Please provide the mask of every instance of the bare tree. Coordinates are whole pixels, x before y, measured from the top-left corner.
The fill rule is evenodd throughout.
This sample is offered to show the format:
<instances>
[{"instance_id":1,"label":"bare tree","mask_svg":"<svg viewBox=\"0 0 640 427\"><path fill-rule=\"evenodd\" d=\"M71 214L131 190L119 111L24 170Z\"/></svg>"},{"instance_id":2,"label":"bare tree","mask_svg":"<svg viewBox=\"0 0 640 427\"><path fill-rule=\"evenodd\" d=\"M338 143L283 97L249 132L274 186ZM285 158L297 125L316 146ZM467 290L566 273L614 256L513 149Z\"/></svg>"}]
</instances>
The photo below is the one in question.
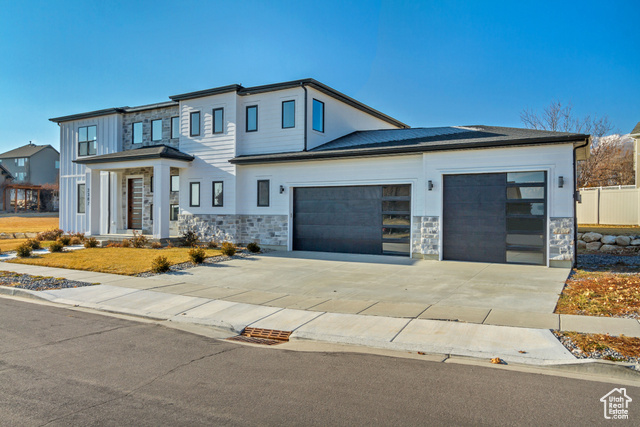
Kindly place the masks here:
<instances>
[{"instance_id":1,"label":"bare tree","mask_svg":"<svg viewBox=\"0 0 640 427\"><path fill-rule=\"evenodd\" d=\"M597 142L592 145L590 158L578 164L578 188L591 187L625 185L633 185L635 181L634 163L633 154L633 148L628 138L618 135L612 135L598 138Z\"/></svg>"},{"instance_id":2,"label":"bare tree","mask_svg":"<svg viewBox=\"0 0 640 427\"><path fill-rule=\"evenodd\" d=\"M598 117L597 115L593 117L589 116L582 118L576 117L573 113L573 106L570 104L564 105L559 101L552 101L540 114L530 109L521 110L520 117L526 128L541 130L590 134L595 138L599 138L612 132L614 127L607 116Z\"/></svg>"}]
</instances>

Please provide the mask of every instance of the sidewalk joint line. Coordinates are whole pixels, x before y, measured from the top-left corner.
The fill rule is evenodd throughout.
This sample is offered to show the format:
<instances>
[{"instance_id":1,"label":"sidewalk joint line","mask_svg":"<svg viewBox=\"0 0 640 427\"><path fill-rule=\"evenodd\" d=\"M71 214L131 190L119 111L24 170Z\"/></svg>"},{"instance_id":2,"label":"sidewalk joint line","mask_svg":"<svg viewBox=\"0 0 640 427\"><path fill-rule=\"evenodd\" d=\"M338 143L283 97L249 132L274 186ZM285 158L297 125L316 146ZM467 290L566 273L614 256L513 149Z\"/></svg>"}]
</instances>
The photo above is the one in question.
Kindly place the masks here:
<instances>
[{"instance_id":1,"label":"sidewalk joint line","mask_svg":"<svg viewBox=\"0 0 640 427\"><path fill-rule=\"evenodd\" d=\"M493 309L489 309L489 311L480 324L485 324L485 322L487 319L490 313L491 313Z\"/></svg>"},{"instance_id":2,"label":"sidewalk joint line","mask_svg":"<svg viewBox=\"0 0 640 427\"><path fill-rule=\"evenodd\" d=\"M408 319L407 323L399 330L389 342L393 342L403 331L408 325L410 323L416 319Z\"/></svg>"},{"instance_id":3,"label":"sidewalk joint line","mask_svg":"<svg viewBox=\"0 0 640 427\"><path fill-rule=\"evenodd\" d=\"M284 310L284 308L281 308L281 309L274 312L265 316L250 323L245 326L246 327L248 327L256 323L274 315Z\"/></svg>"},{"instance_id":4,"label":"sidewalk joint line","mask_svg":"<svg viewBox=\"0 0 640 427\"><path fill-rule=\"evenodd\" d=\"M416 316L415 315L414 319L417 319L423 314L431 307L435 304L429 304L427 307Z\"/></svg>"},{"instance_id":5,"label":"sidewalk joint line","mask_svg":"<svg viewBox=\"0 0 640 427\"><path fill-rule=\"evenodd\" d=\"M277 300L291 295L287 294L286 295L280 296L271 300L266 301L261 304L262 306L262 304L266 304Z\"/></svg>"},{"instance_id":6,"label":"sidewalk joint line","mask_svg":"<svg viewBox=\"0 0 640 427\"><path fill-rule=\"evenodd\" d=\"M381 302L379 301L374 302L372 305L371 305L356 313L357 314L359 314L363 312L364 311L365 311L379 303Z\"/></svg>"},{"instance_id":7,"label":"sidewalk joint line","mask_svg":"<svg viewBox=\"0 0 640 427\"><path fill-rule=\"evenodd\" d=\"M211 299L206 299L208 300L204 302L195 306L191 307L176 314L173 316L178 316L189 311L211 302L215 300Z\"/></svg>"},{"instance_id":8,"label":"sidewalk joint line","mask_svg":"<svg viewBox=\"0 0 640 427\"><path fill-rule=\"evenodd\" d=\"M317 304L311 306L304 310L309 310L314 307L316 307L329 301L333 299L330 298Z\"/></svg>"},{"instance_id":9,"label":"sidewalk joint line","mask_svg":"<svg viewBox=\"0 0 640 427\"><path fill-rule=\"evenodd\" d=\"M318 314L318 315L300 325L295 328L291 331L292 333L298 329L306 325L322 316L326 314L326 312L315 312L320 314Z\"/></svg>"},{"instance_id":10,"label":"sidewalk joint line","mask_svg":"<svg viewBox=\"0 0 640 427\"><path fill-rule=\"evenodd\" d=\"M99 304L106 302L120 297L134 294L142 291L141 289L137 289L132 292L124 294L117 296L111 297L104 300L97 301L94 303ZM132 288L124 288L127 289L134 289Z\"/></svg>"}]
</instances>

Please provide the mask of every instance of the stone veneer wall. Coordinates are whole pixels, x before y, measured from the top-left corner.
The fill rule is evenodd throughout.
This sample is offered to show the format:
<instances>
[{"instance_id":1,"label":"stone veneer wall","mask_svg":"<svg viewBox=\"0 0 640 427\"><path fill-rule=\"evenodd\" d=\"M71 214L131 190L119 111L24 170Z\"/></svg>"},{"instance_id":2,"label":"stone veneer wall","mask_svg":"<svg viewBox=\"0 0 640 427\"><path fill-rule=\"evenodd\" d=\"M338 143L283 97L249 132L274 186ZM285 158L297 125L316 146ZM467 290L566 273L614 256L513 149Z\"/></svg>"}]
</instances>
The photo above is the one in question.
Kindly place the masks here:
<instances>
[{"instance_id":1,"label":"stone veneer wall","mask_svg":"<svg viewBox=\"0 0 640 427\"><path fill-rule=\"evenodd\" d=\"M549 225L548 246L549 244L549 258L551 264L554 261L573 262L575 248L574 247L574 219L570 217L558 217L556 218L550 218Z\"/></svg>"},{"instance_id":2,"label":"stone veneer wall","mask_svg":"<svg viewBox=\"0 0 640 427\"><path fill-rule=\"evenodd\" d=\"M171 139L171 118L179 115L179 109L177 105L168 107L129 113L125 114L123 120L123 150L128 150L142 147L143 146L157 145L161 144L168 145L179 150L179 138ZM162 119L162 140L158 141L151 141L151 120ZM143 133L142 144L132 144L132 124L138 122L143 122Z\"/></svg>"},{"instance_id":3,"label":"stone veneer wall","mask_svg":"<svg viewBox=\"0 0 640 427\"><path fill-rule=\"evenodd\" d=\"M438 259L440 251L439 248L439 232L440 226L439 221L439 217L427 216L415 216L413 219L413 234L411 247L412 254L418 254L422 255L426 258L431 258Z\"/></svg>"},{"instance_id":4,"label":"stone veneer wall","mask_svg":"<svg viewBox=\"0 0 640 427\"><path fill-rule=\"evenodd\" d=\"M200 240L205 241L214 241L220 243L224 241L230 241L234 243L245 244L251 242L255 242L261 245L274 246L287 246L288 238L288 215L226 215L204 214L195 215L189 214L179 214L179 230L181 234L188 230L192 230L198 233Z\"/></svg>"}]
</instances>

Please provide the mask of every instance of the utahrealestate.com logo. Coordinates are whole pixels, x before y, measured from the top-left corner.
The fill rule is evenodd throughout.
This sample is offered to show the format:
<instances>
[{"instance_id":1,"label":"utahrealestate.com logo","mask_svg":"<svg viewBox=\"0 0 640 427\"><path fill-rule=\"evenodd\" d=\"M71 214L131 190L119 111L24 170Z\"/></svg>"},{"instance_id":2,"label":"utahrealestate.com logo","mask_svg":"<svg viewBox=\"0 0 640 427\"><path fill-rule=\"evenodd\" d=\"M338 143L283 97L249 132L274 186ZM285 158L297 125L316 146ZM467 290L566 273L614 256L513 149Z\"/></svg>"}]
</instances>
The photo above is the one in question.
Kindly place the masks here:
<instances>
[{"instance_id":1,"label":"utahrealestate.com logo","mask_svg":"<svg viewBox=\"0 0 640 427\"><path fill-rule=\"evenodd\" d=\"M629 415L628 404L633 400L627 395L626 388L615 388L603 396L600 400L604 405L604 419L628 419Z\"/></svg>"}]
</instances>

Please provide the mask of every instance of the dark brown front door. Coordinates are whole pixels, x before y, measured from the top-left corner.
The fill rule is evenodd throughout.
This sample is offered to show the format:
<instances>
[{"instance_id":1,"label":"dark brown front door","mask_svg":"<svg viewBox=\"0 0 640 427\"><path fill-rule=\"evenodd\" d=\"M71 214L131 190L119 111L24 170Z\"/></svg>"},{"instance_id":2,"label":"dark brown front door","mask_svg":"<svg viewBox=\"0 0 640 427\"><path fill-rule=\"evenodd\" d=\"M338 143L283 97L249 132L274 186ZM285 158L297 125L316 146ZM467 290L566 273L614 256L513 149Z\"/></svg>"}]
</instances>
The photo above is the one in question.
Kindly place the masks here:
<instances>
[{"instance_id":1,"label":"dark brown front door","mask_svg":"<svg viewBox=\"0 0 640 427\"><path fill-rule=\"evenodd\" d=\"M142 178L130 178L128 181L128 201L127 205L128 211L128 229L135 229L142 230L142 211L143 189L143 182Z\"/></svg>"}]
</instances>

